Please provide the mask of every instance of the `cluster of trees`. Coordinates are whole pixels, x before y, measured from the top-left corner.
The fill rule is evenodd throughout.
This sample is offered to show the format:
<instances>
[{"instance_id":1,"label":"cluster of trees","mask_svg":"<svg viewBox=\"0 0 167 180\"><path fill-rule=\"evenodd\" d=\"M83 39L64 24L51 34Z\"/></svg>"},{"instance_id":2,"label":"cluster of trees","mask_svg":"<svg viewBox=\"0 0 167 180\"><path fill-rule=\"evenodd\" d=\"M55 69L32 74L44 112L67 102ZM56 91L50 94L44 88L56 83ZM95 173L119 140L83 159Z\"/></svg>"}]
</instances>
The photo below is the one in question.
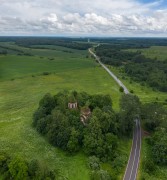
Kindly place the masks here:
<instances>
[{"instance_id":1,"label":"cluster of trees","mask_svg":"<svg viewBox=\"0 0 167 180\"><path fill-rule=\"evenodd\" d=\"M48 180L52 180L57 179L59 173L55 170L53 171L51 170L44 164L35 159L30 161L31 162L26 161L25 159L20 156L16 156L12 157L7 154L3 152L0 152L0 174L3 176L0 178L7 179L14 179L21 180L25 179L30 180L34 180L38 179L39 180L43 180L47 179Z\"/></svg>"},{"instance_id":2,"label":"cluster of trees","mask_svg":"<svg viewBox=\"0 0 167 180\"><path fill-rule=\"evenodd\" d=\"M74 153L80 150L81 148L84 149L85 153L89 155L95 155L101 158L110 159L112 158L117 147L117 142L118 124L115 113L112 108L112 101L109 95L90 95L84 92L82 93L73 92L71 93L65 91L53 96L46 94L40 101L38 110L34 114L33 124L41 134L45 135L48 139L51 144L69 152L70 153ZM92 113L90 118L88 121L86 126L81 122L80 118L81 108L84 107L89 107ZM69 109L68 104L72 96L78 103L78 109Z\"/></svg>"},{"instance_id":3,"label":"cluster of trees","mask_svg":"<svg viewBox=\"0 0 167 180\"><path fill-rule=\"evenodd\" d=\"M116 46L123 48L147 48L153 46L167 46L167 39L163 38L91 38L91 42L92 41L99 43L103 43L105 44L107 43L111 45Z\"/></svg>"},{"instance_id":4,"label":"cluster of trees","mask_svg":"<svg viewBox=\"0 0 167 180\"><path fill-rule=\"evenodd\" d=\"M167 92L167 61L161 61L150 59L147 58L142 55L138 56L137 56L133 59L133 63L126 64L125 67L125 73L126 73L134 80L139 82L148 84L148 85L154 89L156 89L163 92Z\"/></svg>"},{"instance_id":5,"label":"cluster of trees","mask_svg":"<svg viewBox=\"0 0 167 180\"><path fill-rule=\"evenodd\" d=\"M98 158L95 156L90 156L88 161L88 165L91 170L91 180L109 180L113 179L114 180L116 177L112 175L112 176L106 171L101 168L101 164L99 158Z\"/></svg>"},{"instance_id":6,"label":"cluster of trees","mask_svg":"<svg viewBox=\"0 0 167 180\"><path fill-rule=\"evenodd\" d=\"M85 152L89 156L94 156L98 157L101 161L114 162L115 167L119 171L122 166L117 161L123 162L118 158L120 157L118 147L120 137L124 136L128 137L132 135L133 123L135 117L140 115L140 104L139 100L136 96L130 95L123 95L120 101L121 109L119 113L114 112L112 108L112 101L109 95L90 95L84 92L79 93L75 91L70 93L66 91L63 91L54 96L47 94L41 99L39 103L39 107L34 114L33 120L33 124L36 128L38 132L47 137L47 138L51 144L62 149L71 154L81 150ZM84 107L88 107L91 111L91 115L87 121L86 125L81 122L80 117L81 109ZM69 109L68 104L71 99L78 101L78 109ZM98 169L98 171L93 171L94 177L99 176L106 173Z\"/></svg>"},{"instance_id":7,"label":"cluster of trees","mask_svg":"<svg viewBox=\"0 0 167 180\"><path fill-rule=\"evenodd\" d=\"M127 161L127 157L121 156L118 148L119 144L119 138L123 136L129 137L132 133L134 118L140 115L140 104L139 100L136 96L130 95L123 95L120 101L120 112L118 113L114 112L112 108L112 101L109 95L90 95L84 92L79 93L75 91L71 93L64 91L54 96L47 94L41 99L39 103L39 107L34 114L33 120L33 124L36 128L38 132L47 137L47 138L51 144L62 149L71 154L73 154L81 150L85 152L90 157L89 166L91 170L91 179L93 180L97 179L101 180L112 179L116 179L117 174L122 170ZM81 121L80 118L81 109L84 107L89 107L91 111L91 114L85 126ZM115 170L115 174L108 174L108 172L101 169L100 165L100 161L106 162L112 162L113 169ZM78 102L78 109L69 109L68 104L70 100Z\"/></svg>"},{"instance_id":8,"label":"cluster of trees","mask_svg":"<svg viewBox=\"0 0 167 180\"><path fill-rule=\"evenodd\" d=\"M148 173L149 174L151 175L155 173L157 168L156 166L158 165L162 165L162 166L166 165L167 167L167 120L166 122L167 116L167 110L161 105L157 103L150 103L142 106L142 116L141 116L146 130L150 133L150 135L146 140L148 141L146 141L149 147L147 151L147 159L142 163L145 174L145 177Z\"/></svg>"},{"instance_id":9,"label":"cluster of trees","mask_svg":"<svg viewBox=\"0 0 167 180\"><path fill-rule=\"evenodd\" d=\"M131 52L121 50L126 48L124 47L121 48L121 47L117 45L113 46L115 45L102 45L95 48L97 56L99 56L100 57L102 62L105 64L117 66L120 66L128 62L134 61L133 60L133 58L139 54L141 53L139 52Z\"/></svg>"},{"instance_id":10,"label":"cluster of trees","mask_svg":"<svg viewBox=\"0 0 167 180\"><path fill-rule=\"evenodd\" d=\"M121 48L120 46L106 45L101 45L96 48L96 52L99 57L100 57L102 62L109 65L117 66L121 66L124 70L124 72L134 80L139 82L142 84L147 84L154 89L156 89L160 91L167 92L167 61L159 61L154 59L146 58L143 54L142 56L140 51L134 52L124 51L123 49L129 48L124 46Z\"/></svg>"},{"instance_id":11,"label":"cluster of trees","mask_svg":"<svg viewBox=\"0 0 167 180\"><path fill-rule=\"evenodd\" d=\"M21 38L15 39L16 44L27 47L31 47L33 45L54 45L61 46L73 49L84 50L86 50L91 47L91 44L90 43L86 43L81 41L82 42L77 41L79 42L74 41L77 39L60 38L56 38L42 37L30 37L32 38L28 37L30 38Z\"/></svg>"}]
</instances>

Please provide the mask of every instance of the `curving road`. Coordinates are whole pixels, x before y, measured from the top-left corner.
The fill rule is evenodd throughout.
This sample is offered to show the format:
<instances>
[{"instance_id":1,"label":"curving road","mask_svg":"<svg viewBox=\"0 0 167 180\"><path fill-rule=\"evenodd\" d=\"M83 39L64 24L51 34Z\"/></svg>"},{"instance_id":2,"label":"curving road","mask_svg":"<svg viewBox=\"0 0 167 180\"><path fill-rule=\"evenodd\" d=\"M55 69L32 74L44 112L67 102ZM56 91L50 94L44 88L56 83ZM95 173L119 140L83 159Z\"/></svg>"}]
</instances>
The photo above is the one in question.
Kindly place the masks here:
<instances>
[{"instance_id":1,"label":"curving road","mask_svg":"<svg viewBox=\"0 0 167 180\"><path fill-rule=\"evenodd\" d=\"M133 135L133 140L130 154L128 162L125 173L123 179L124 180L136 180L137 176L138 169L139 165L140 158L141 144L141 131L140 120L136 118L135 123ZM90 54L92 54L99 63L110 75L117 83L120 87L123 87L124 91L125 94L129 94L129 91L123 83L115 76L113 72L112 72L101 62L99 57L91 50L91 47L89 50Z\"/></svg>"}]
</instances>

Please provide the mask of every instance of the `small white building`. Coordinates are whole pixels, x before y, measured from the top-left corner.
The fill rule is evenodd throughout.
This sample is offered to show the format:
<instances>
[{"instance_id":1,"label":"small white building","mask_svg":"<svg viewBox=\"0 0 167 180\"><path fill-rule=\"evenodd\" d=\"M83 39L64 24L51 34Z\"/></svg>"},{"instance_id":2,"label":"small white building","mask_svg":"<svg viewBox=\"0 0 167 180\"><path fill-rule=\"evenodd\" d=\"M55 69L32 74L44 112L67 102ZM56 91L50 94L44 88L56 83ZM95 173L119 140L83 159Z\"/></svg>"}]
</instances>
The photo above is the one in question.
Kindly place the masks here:
<instances>
[{"instance_id":1,"label":"small white building","mask_svg":"<svg viewBox=\"0 0 167 180\"><path fill-rule=\"evenodd\" d=\"M73 102L75 103L68 103L68 108L71 109L77 109L78 107L78 106L77 102Z\"/></svg>"}]
</instances>

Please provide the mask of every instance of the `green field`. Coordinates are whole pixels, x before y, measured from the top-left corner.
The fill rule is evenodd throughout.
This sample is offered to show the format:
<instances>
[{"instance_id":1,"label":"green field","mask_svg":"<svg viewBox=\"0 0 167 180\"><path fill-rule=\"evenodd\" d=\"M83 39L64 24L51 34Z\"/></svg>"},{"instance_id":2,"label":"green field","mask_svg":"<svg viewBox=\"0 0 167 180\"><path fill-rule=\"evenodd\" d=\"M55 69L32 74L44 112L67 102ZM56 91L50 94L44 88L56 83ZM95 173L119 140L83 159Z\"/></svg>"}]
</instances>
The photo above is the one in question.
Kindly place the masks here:
<instances>
[{"instance_id":1,"label":"green field","mask_svg":"<svg viewBox=\"0 0 167 180\"><path fill-rule=\"evenodd\" d=\"M139 51L144 55L149 58L154 59L160 60L162 61L167 60L167 46L153 46L149 48L139 49L133 49L127 50L133 52Z\"/></svg>"},{"instance_id":2,"label":"green field","mask_svg":"<svg viewBox=\"0 0 167 180\"><path fill-rule=\"evenodd\" d=\"M33 112L37 109L39 101L47 92L54 94L64 89L70 90L85 91L91 94L105 93L111 95L113 102L114 109L118 110L119 99L121 95L119 91L119 88L112 78L92 59L86 58L87 54L87 51L80 51L68 49L68 51L73 51L73 53L65 52L68 48L57 47L56 50L38 49L29 50L36 56L16 56L17 52L6 56L0 56L0 133L0 143L1 149L13 155L18 153L23 156L28 160L34 159L35 158L43 162L51 168L60 168L63 175L71 180L88 180L90 177L89 170L86 165L87 163L87 157L81 153L74 156L68 156L63 152L49 144L45 138L40 135L36 130L32 128L32 118ZM126 141L120 144L120 148L126 146L128 142ZM50 75L43 75L43 72L50 72ZM48 56L53 57L55 60L48 60ZM12 47L19 48L12 44L11 44ZM21 47L26 51L28 48Z\"/></svg>"},{"instance_id":3,"label":"green field","mask_svg":"<svg viewBox=\"0 0 167 180\"><path fill-rule=\"evenodd\" d=\"M165 105L166 105L167 93L153 90L151 87L144 85L146 86L143 86L139 83L136 82L132 80L124 73L118 68L110 66L109 67L117 76L126 86L129 90L133 90L135 95L136 95L140 98L141 102L145 103L154 102L159 102Z\"/></svg>"},{"instance_id":4,"label":"green field","mask_svg":"<svg viewBox=\"0 0 167 180\"><path fill-rule=\"evenodd\" d=\"M44 45L46 46L33 46L32 49L18 46L13 43L0 43L1 49L5 49L5 47L9 47L11 49L8 49L9 54L5 56L3 55L0 56L0 133L0 139L1 149L13 155L15 154L19 154L25 157L28 161L35 158L43 162L51 168L58 168L64 176L71 180L86 180L90 179L90 173L87 164L87 157L81 152L74 156L70 156L49 144L47 140L38 133L32 126L32 118L33 112L37 109L39 101L46 93L56 94L58 92L65 89L68 90L85 91L91 94L97 94L99 93L110 94L113 101L113 107L117 112L119 109L119 101L121 94L118 86L112 78L93 59L87 57L88 52L56 46ZM149 87L140 85L140 84L130 80L125 74L121 72L118 68L110 67L113 72L118 76L129 89L134 91L134 94L138 95L142 102L146 103L156 101L164 103L167 98L167 94L158 91L154 91ZM128 153L131 147L131 141L127 140L124 140L119 143L119 150L122 151L122 154L126 154L128 160ZM102 168L112 173L112 169L110 164L102 164ZM19 55L17 50L21 50L25 53L31 54L33 56ZM121 180L123 176L123 172L119 176ZM44 72L48 72L48 75L44 75ZM162 173L167 172L163 168ZM145 145L144 147L142 151L145 151Z\"/></svg>"}]
</instances>

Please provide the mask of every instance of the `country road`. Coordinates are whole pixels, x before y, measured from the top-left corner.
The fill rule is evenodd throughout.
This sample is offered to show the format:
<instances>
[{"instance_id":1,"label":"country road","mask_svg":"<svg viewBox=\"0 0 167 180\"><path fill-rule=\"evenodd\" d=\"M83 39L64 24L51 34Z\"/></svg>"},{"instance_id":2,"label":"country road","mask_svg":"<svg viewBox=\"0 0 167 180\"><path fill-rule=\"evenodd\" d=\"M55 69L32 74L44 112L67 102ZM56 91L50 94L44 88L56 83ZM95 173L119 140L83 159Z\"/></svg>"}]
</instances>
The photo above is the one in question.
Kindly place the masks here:
<instances>
[{"instance_id":1,"label":"country road","mask_svg":"<svg viewBox=\"0 0 167 180\"><path fill-rule=\"evenodd\" d=\"M89 51L95 58L99 63L110 75L117 83L120 87L123 87L124 91L125 94L129 94L129 91L123 83L116 77L114 73L113 73L101 62L99 57L97 56L96 55L91 49L90 47Z\"/></svg>"},{"instance_id":2,"label":"country road","mask_svg":"<svg viewBox=\"0 0 167 180\"><path fill-rule=\"evenodd\" d=\"M140 120L136 118L135 123L133 135L133 140L130 154L128 162L125 173L123 179L124 180L136 180L137 178L138 169L140 160L141 142L141 131ZM99 57L91 50L91 47L89 50L90 54L92 54L99 63L110 75L117 83L119 86L124 88L124 92L125 94L129 94L129 91L123 83L118 79L114 73L110 70L101 62Z\"/></svg>"}]
</instances>

